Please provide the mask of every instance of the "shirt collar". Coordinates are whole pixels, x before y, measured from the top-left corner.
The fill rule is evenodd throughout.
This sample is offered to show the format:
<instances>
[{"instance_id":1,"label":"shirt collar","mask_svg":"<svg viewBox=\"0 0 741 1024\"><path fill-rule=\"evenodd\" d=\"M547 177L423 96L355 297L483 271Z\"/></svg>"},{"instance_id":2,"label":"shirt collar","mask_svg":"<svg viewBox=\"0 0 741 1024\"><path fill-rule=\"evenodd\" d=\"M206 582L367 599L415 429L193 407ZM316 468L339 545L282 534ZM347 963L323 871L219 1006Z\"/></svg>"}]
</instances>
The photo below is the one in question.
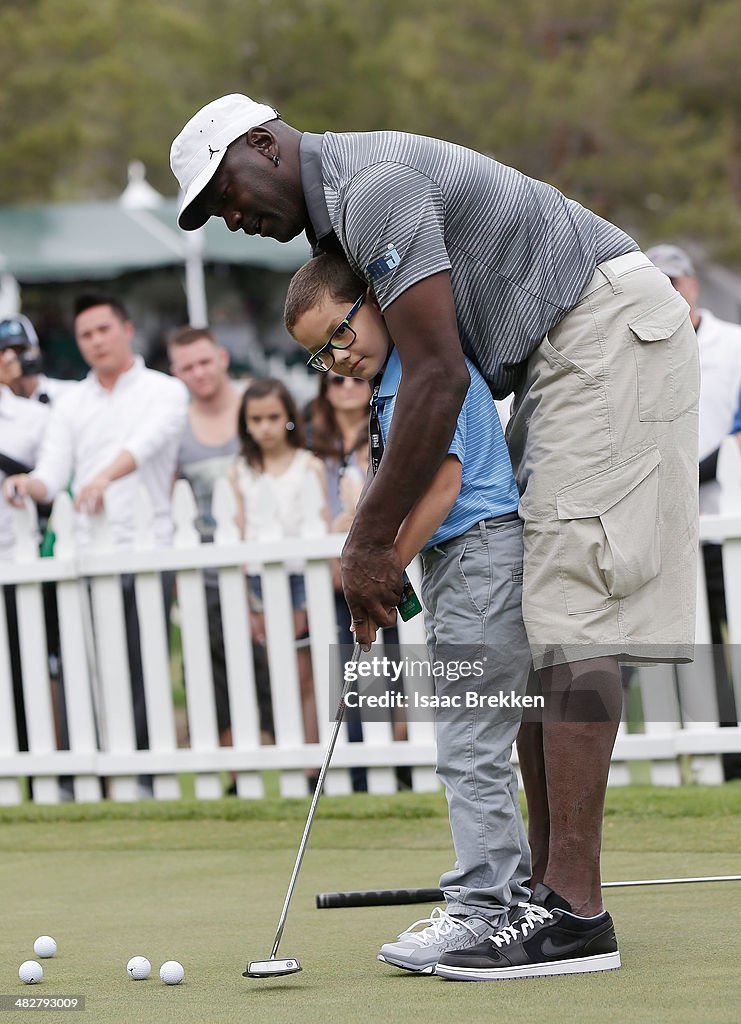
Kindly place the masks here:
<instances>
[{"instance_id":1,"label":"shirt collar","mask_svg":"<svg viewBox=\"0 0 741 1024\"><path fill-rule=\"evenodd\" d=\"M337 251L339 244L330 219L324 189L321 158L324 135L304 132L299 143L299 158L301 179L310 225L306 233L315 256L320 251Z\"/></svg>"},{"instance_id":2,"label":"shirt collar","mask_svg":"<svg viewBox=\"0 0 741 1024\"><path fill-rule=\"evenodd\" d=\"M135 381L144 369L145 365L142 356L137 354L131 367L118 377L111 391L102 387L94 370L89 371L87 378L93 385L101 391L108 393L127 387Z\"/></svg>"},{"instance_id":3,"label":"shirt collar","mask_svg":"<svg viewBox=\"0 0 741 1024\"><path fill-rule=\"evenodd\" d=\"M393 348L387 362L382 376L377 395L378 398L386 398L393 397L398 390L401 380L402 371L401 362L397 350Z\"/></svg>"}]
</instances>

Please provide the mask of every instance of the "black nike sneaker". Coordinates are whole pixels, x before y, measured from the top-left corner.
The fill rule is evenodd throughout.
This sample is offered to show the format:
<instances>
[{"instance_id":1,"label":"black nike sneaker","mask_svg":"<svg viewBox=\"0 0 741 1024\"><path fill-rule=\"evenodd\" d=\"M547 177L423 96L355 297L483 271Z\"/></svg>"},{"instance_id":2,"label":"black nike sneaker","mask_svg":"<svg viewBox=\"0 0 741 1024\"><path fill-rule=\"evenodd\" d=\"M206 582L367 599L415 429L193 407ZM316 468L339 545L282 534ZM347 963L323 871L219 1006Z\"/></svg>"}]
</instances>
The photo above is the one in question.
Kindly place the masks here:
<instances>
[{"instance_id":1,"label":"black nike sneaker","mask_svg":"<svg viewBox=\"0 0 741 1024\"><path fill-rule=\"evenodd\" d=\"M528 904L520 904L523 913L516 921L474 946L444 953L439 960L434 973L449 980L484 981L597 972L618 969L621 965L613 923L608 911L591 918L578 917L571 912L570 904L547 886L538 884Z\"/></svg>"}]
</instances>

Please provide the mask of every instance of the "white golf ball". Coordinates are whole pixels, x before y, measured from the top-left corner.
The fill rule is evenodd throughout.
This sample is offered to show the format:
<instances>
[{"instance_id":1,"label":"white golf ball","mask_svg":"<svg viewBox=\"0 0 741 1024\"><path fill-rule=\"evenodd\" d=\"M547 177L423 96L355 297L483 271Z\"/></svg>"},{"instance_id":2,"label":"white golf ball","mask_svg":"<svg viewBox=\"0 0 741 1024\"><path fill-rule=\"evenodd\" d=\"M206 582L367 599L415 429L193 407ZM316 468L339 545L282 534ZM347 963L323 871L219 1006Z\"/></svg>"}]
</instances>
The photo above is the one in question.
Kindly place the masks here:
<instances>
[{"instance_id":1,"label":"white golf ball","mask_svg":"<svg viewBox=\"0 0 741 1024\"><path fill-rule=\"evenodd\" d=\"M43 935L37 938L34 943L33 948L36 955L42 958L49 958L54 956L57 951L57 943L51 936Z\"/></svg>"},{"instance_id":2,"label":"white golf ball","mask_svg":"<svg viewBox=\"0 0 741 1024\"><path fill-rule=\"evenodd\" d=\"M184 974L184 968L178 961L167 961L160 967L160 978L165 984L172 985L178 984L183 980Z\"/></svg>"},{"instance_id":3,"label":"white golf ball","mask_svg":"<svg viewBox=\"0 0 741 1024\"><path fill-rule=\"evenodd\" d=\"M151 971L151 965L148 959L143 956L134 956L127 962L127 973L132 980L144 980L150 977Z\"/></svg>"},{"instance_id":4,"label":"white golf ball","mask_svg":"<svg viewBox=\"0 0 741 1024\"><path fill-rule=\"evenodd\" d=\"M27 984L35 984L41 981L43 974L43 968L38 962L31 960L27 960L21 964L18 972L20 980Z\"/></svg>"}]
</instances>

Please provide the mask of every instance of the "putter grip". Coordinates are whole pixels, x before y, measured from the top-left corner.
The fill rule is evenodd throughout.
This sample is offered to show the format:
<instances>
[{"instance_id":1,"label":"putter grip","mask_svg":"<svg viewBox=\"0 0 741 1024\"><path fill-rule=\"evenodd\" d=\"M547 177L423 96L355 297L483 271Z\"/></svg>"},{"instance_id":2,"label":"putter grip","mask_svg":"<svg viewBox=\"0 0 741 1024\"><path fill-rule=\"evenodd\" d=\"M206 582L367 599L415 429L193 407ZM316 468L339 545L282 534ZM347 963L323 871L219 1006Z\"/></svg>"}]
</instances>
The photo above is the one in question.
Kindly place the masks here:
<instances>
[{"instance_id":1,"label":"putter grip","mask_svg":"<svg viewBox=\"0 0 741 1024\"><path fill-rule=\"evenodd\" d=\"M403 573L403 587L401 599L397 606L399 614L403 621L408 621L422 611L422 605L406 572Z\"/></svg>"},{"instance_id":2,"label":"putter grip","mask_svg":"<svg viewBox=\"0 0 741 1024\"><path fill-rule=\"evenodd\" d=\"M410 888L403 889L355 891L320 893L316 895L316 907L320 909L394 905L437 902L442 900L442 891L437 888Z\"/></svg>"}]
</instances>

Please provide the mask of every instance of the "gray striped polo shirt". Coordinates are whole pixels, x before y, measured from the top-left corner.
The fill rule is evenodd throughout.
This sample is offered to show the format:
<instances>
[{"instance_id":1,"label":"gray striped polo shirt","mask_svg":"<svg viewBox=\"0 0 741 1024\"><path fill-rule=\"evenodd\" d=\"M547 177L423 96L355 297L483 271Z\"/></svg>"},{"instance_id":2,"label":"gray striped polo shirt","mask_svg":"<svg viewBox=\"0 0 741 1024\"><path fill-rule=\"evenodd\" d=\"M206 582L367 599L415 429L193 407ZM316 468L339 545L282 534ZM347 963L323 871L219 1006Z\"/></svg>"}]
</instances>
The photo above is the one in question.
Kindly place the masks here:
<instances>
[{"instance_id":1,"label":"gray striped polo shirt","mask_svg":"<svg viewBox=\"0 0 741 1024\"><path fill-rule=\"evenodd\" d=\"M371 283L383 310L416 282L441 271L450 271L459 333L464 352L477 363L497 399L512 392L524 361L547 333L575 304L599 263L639 248L629 235L550 186L476 152L436 139L386 131L367 133L303 134L300 148L302 181L316 248L335 249L338 240L355 271Z\"/></svg>"}]
</instances>

